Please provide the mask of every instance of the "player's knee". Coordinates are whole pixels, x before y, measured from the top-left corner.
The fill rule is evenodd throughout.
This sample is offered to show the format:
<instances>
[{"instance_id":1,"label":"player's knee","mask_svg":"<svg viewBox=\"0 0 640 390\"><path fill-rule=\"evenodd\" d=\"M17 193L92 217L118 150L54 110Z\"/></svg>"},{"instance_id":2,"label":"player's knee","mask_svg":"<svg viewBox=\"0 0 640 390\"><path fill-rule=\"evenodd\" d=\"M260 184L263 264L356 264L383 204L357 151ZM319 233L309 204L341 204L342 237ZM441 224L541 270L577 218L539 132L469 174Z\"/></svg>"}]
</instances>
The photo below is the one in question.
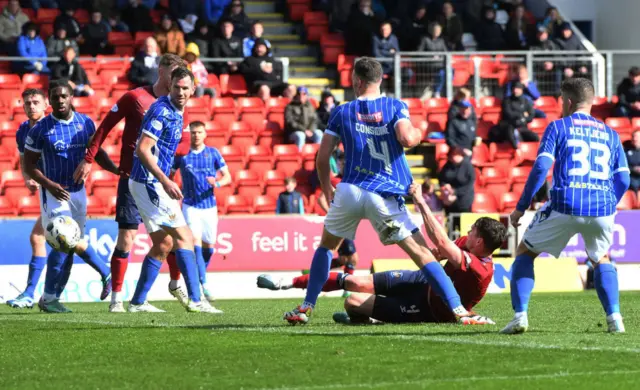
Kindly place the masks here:
<instances>
[{"instance_id":1,"label":"player's knee","mask_svg":"<svg viewBox=\"0 0 640 390\"><path fill-rule=\"evenodd\" d=\"M344 306L345 310L350 311L357 311L362 305L366 299L365 300L366 295L362 294L354 293L349 296L345 301Z\"/></svg>"},{"instance_id":2,"label":"player's knee","mask_svg":"<svg viewBox=\"0 0 640 390\"><path fill-rule=\"evenodd\" d=\"M117 241L115 247L124 252L130 252L133 246L135 238L137 232L134 230L124 229L119 230Z\"/></svg>"},{"instance_id":3,"label":"player's knee","mask_svg":"<svg viewBox=\"0 0 640 390\"><path fill-rule=\"evenodd\" d=\"M37 249L45 247L46 241L44 235L35 233L30 234L30 243L33 249Z\"/></svg>"}]
</instances>

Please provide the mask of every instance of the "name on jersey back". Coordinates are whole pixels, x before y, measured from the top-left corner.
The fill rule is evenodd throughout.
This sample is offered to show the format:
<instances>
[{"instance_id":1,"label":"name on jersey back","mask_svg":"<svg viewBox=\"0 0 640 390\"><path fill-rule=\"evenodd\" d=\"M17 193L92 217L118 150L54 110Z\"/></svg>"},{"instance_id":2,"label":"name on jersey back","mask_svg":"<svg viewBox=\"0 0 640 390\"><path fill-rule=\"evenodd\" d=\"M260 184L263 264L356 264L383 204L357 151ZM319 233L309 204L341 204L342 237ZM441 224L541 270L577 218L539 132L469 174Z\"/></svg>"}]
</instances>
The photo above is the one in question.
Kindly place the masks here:
<instances>
[{"instance_id":1,"label":"name on jersey back","mask_svg":"<svg viewBox=\"0 0 640 390\"><path fill-rule=\"evenodd\" d=\"M385 126L376 127L374 126L368 126L363 124L357 123L356 122L355 127L357 132L369 135L380 136L388 135L389 133L388 128Z\"/></svg>"},{"instance_id":2,"label":"name on jersey back","mask_svg":"<svg viewBox=\"0 0 640 390\"><path fill-rule=\"evenodd\" d=\"M569 127L569 131L571 135L574 135L584 137L588 137L608 141L610 137L607 132L588 127L589 128L581 128Z\"/></svg>"}]
</instances>

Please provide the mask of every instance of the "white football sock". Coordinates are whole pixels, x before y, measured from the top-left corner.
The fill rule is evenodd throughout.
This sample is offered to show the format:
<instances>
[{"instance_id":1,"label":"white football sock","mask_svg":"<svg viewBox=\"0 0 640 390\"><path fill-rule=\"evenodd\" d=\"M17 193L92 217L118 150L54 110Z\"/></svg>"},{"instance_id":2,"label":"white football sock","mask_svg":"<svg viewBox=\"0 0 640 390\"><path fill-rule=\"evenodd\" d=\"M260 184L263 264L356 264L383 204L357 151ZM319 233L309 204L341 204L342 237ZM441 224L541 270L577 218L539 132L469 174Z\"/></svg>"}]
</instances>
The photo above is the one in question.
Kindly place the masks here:
<instances>
[{"instance_id":1,"label":"white football sock","mask_svg":"<svg viewBox=\"0 0 640 390\"><path fill-rule=\"evenodd\" d=\"M169 288L172 290L174 290L178 288L179 286L179 280L171 280L169 284Z\"/></svg>"},{"instance_id":2,"label":"white football sock","mask_svg":"<svg viewBox=\"0 0 640 390\"><path fill-rule=\"evenodd\" d=\"M111 296L111 303L114 304L118 302L120 302L123 300L118 296L122 293L120 292L112 291Z\"/></svg>"},{"instance_id":3,"label":"white football sock","mask_svg":"<svg viewBox=\"0 0 640 390\"><path fill-rule=\"evenodd\" d=\"M59 298L54 294L49 294L45 292L43 295L43 301L46 302L50 302L55 300Z\"/></svg>"}]
</instances>

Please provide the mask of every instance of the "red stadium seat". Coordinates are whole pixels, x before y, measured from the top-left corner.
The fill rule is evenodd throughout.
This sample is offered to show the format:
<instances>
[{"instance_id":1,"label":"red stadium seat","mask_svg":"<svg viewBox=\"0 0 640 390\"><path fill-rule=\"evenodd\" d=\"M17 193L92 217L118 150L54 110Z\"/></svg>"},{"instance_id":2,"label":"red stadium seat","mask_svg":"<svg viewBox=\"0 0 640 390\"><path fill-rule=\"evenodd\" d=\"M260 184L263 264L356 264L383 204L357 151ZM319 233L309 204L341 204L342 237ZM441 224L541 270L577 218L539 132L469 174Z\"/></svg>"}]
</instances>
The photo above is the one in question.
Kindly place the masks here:
<instances>
[{"instance_id":1,"label":"red stadium seat","mask_svg":"<svg viewBox=\"0 0 640 390\"><path fill-rule=\"evenodd\" d=\"M39 8L36 13L36 18L35 22L39 24L48 23L53 23L56 18L60 15L60 10L58 9L53 9Z\"/></svg>"},{"instance_id":2,"label":"red stadium seat","mask_svg":"<svg viewBox=\"0 0 640 390\"><path fill-rule=\"evenodd\" d=\"M605 124L610 127L614 129L619 133L628 133L632 131L632 127L630 119L626 117L611 117L606 119L605 120Z\"/></svg>"},{"instance_id":3,"label":"red stadium seat","mask_svg":"<svg viewBox=\"0 0 640 390\"><path fill-rule=\"evenodd\" d=\"M262 99L255 97L239 97L236 102L239 109L241 113L254 112L258 112L263 113L265 110L265 105Z\"/></svg>"},{"instance_id":4,"label":"red stadium seat","mask_svg":"<svg viewBox=\"0 0 640 390\"><path fill-rule=\"evenodd\" d=\"M279 194L286 190L284 184L280 185L266 185L264 193L266 196L270 196L276 199L278 198Z\"/></svg>"},{"instance_id":5,"label":"red stadium seat","mask_svg":"<svg viewBox=\"0 0 640 390\"><path fill-rule=\"evenodd\" d=\"M511 170L510 174L511 182L514 183L524 183L526 182L530 172L531 172L531 167L527 166L522 166L518 167L512 167Z\"/></svg>"},{"instance_id":6,"label":"red stadium seat","mask_svg":"<svg viewBox=\"0 0 640 390\"><path fill-rule=\"evenodd\" d=\"M310 159L315 160L320 145L318 144L305 144L302 149L301 153L303 160L308 160Z\"/></svg>"},{"instance_id":7,"label":"red stadium seat","mask_svg":"<svg viewBox=\"0 0 640 390\"><path fill-rule=\"evenodd\" d=\"M108 206L108 205L110 201L111 197L116 196L117 191L117 187L94 187L92 190L91 195L98 198L102 201L103 205Z\"/></svg>"},{"instance_id":8,"label":"red stadium seat","mask_svg":"<svg viewBox=\"0 0 640 390\"><path fill-rule=\"evenodd\" d=\"M127 46L131 47L135 44L135 40L134 40L129 32L120 32L110 31L107 36L108 42L115 46Z\"/></svg>"},{"instance_id":9,"label":"red stadium seat","mask_svg":"<svg viewBox=\"0 0 640 390\"><path fill-rule=\"evenodd\" d=\"M229 97L224 97L222 98L217 98L211 99L211 111L215 113L236 113L236 105L234 99Z\"/></svg>"},{"instance_id":10,"label":"red stadium seat","mask_svg":"<svg viewBox=\"0 0 640 390\"><path fill-rule=\"evenodd\" d=\"M500 113L492 112L488 112L490 113L483 114L481 118L482 118L483 121L490 123L493 125L497 125L500 119L501 114Z\"/></svg>"},{"instance_id":11,"label":"red stadium seat","mask_svg":"<svg viewBox=\"0 0 640 390\"><path fill-rule=\"evenodd\" d=\"M19 199L16 204L18 211L19 216L33 216L31 217L39 216L41 211L40 208L40 204L39 200L37 196L27 196Z\"/></svg>"},{"instance_id":12,"label":"red stadium seat","mask_svg":"<svg viewBox=\"0 0 640 390\"><path fill-rule=\"evenodd\" d=\"M476 192L475 194L474 201L472 207L472 212L477 213L494 213L499 210L498 206L493 194L486 192Z\"/></svg>"},{"instance_id":13,"label":"red stadium seat","mask_svg":"<svg viewBox=\"0 0 640 390\"><path fill-rule=\"evenodd\" d=\"M422 117L424 117L426 113L426 111L421 100L418 98L406 98L401 100L407 105L410 114Z\"/></svg>"},{"instance_id":14,"label":"red stadium seat","mask_svg":"<svg viewBox=\"0 0 640 390\"><path fill-rule=\"evenodd\" d=\"M523 191L525 184L526 183L519 182L518 183L514 183L511 188L511 191L519 196Z\"/></svg>"},{"instance_id":15,"label":"red stadium seat","mask_svg":"<svg viewBox=\"0 0 640 390\"><path fill-rule=\"evenodd\" d=\"M490 159L489 148L485 143L482 143L477 146L473 148L473 152L471 160L472 164L477 167L482 167L486 166L491 165Z\"/></svg>"},{"instance_id":16,"label":"red stadium seat","mask_svg":"<svg viewBox=\"0 0 640 390\"><path fill-rule=\"evenodd\" d=\"M428 132L444 132L446 128L447 118L447 114L430 114L426 117L429 124Z\"/></svg>"},{"instance_id":17,"label":"red stadium seat","mask_svg":"<svg viewBox=\"0 0 640 390\"><path fill-rule=\"evenodd\" d=\"M41 86L37 87L46 91L47 87L49 83L49 78L47 75L33 74L28 73L23 75L22 80L22 88L34 88L36 84Z\"/></svg>"},{"instance_id":18,"label":"red stadium seat","mask_svg":"<svg viewBox=\"0 0 640 390\"><path fill-rule=\"evenodd\" d=\"M519 165L532 165L535 160L536 160L537 156L537 152L539 144L538 142L521 142L518 147L516 154L516 159Z\"/></svg>"},{"instance_id":19,"label":"red stadium seat","mask_svg":"<svg viewBox=\"0 0 640 390\"><path fill-rule=\"evenodd\" d=\"M512 192L502 193L500 204L500 210L503 212L509 212L515 209L516 206L519 200L520 195Z\"/></svg>"},{"instance_id":20,"label":"red stadium seat","mask_svg":"<svg viewBox=\"0 0 640 390\"><path fill-rule=\"evenodd\" d=\"M548 119L544 118L535 118L528 124L528 128L532 131L538 134L543 134L548 124Z\"/></svg>"},{"instance_id":21,"label":"red stadium seat","mask_svg":"<svg viewBox=\"0 0 640 390\"><path fill-rule=\"evenodd\" d=\"M234 184L240 185L241 184L248 185L259 184L261 181L261 179L257 173L253 171L249 170L241 170L236 172L235 171L234 180Z\"/></svg>"},{"instance_id":22,"label":"red stadium seat","mask_svg":"<svg viewBox=\"0 0 640 390\"><path fill-rule=\"evenodd\" d=\"M210 147L215 147L213 148L219 149L226 145L227 145L227 136L223 134L209 134L211 135L207 135L207 137L205 140L205 144Z\"/></svg>"},{"instance_id":23,"label":"red stadium seat","mask_svg":"<svg viewBox=\"0 0 640 390\"><path fill-rule=\"evenodd\" d=\"M276 207L276 201L272 196L261 195L254 198L253 205L253 210L255 214L271 214L275 213ZM1 203L0 205L0 213L1 211Z\"/></svg>"},{"instance_id":24,"label":"red stadium seat","mask_svg":"<svg viewBox=\"0 0 640 390\"><path fill-rule=\"evenodd\" d=\"M92 171L87 179L87 188L90 193L97 187L101 187L116 188L118 181L119 177L112 173L102 170L95 170L97 171Z\"/></svg>"},{"instance_id":25,"label":"red stadium seat","mask_svg":"<svg viewBox=\"0 0 640 390\"><path fill-rule=\"evenodd\" d=\"M236 146L230 145L225 145L220 148L220 153L224 158L231 173L244 169L245 165L244 156L242 149Z\"/></svg>"},{"instance_id":26,"label":"red stadium seat","mask_svg":"<svg viewBox=\"0 0 640 390\"><path fill-rule=\"evenodd\" d=\"M619 210L631 210L635 208L636 208L637 202L636 196L635 192L628 190L630 191L626 191L616 208Z\"/></svg>"},{"instance_id":27,"label":"red stadium seat","mask_svg":"<svg viewBox=\"0 0 640 390\"><path fill-rule=\"evenodd\" d=\"M499 169L495 167L490 166L483 168L482 173L482 181L486 187L487 184L504 184L508 182L508 177Z\"/></svg>"},{"instance_id":28,"label":"red stadium seat","mask_svg":"<svg viewBox=\"0 0 640 390\"><path fill-rule=\"evenodd\" d=\"M477 99L477 105L478 111L482 112L483 114L488 113L501 113L501 103L500 99L493 96L483 96Z\"/></svg>"},{"instance_id":29,"label":"red stadium seat","mask_svg":"<svg viewBox=\"0 0 640 390\"><path fill-rule=\"evenodd\" d=\"M94 196L90 196L88 197L87 198L87 214L90 215L105 215L108 213L105 209L105 205L103 203L100 198Z\"/></svg>"},{"instance_id":30,"label":"red stadium seat","mask_svg":"<svg viewBox=\"0 0 640 390\"><path fill-rule=\"evenodd\" d=\"M2 89L21 89L22 87L22 81L18 75L14 74L0 74L0 84L2 87Z\"/></svg>"},{"instance_id":31,"label":"red stadium seat","mask_svg":"<svg viewBox=\"0 0 640 390\"><path fill-rule=\"evenodd\" d=\"M226 208L227 214L246 214L252 212L252 208L246 198L242 196L236 195L229 195L226 200Z\"/></svg>"},{"instance_id":32,"label":"red stadium seat","mask_svg":"<svg viewBox=\"0 0 640 390\"><path fill-rule=\"evenodd\" d=\"M139 31L135 33L134 38L135 46L138 46L142 44L147 38L152 37L153 37L154 33L153 32Z\"/></svg>"},{"instance_id":33,"label":"red stadium seat","mask_svg":"<svg viewBox=\"0 0 640 390\"><path fill-rule=\"evenodd\" d=\"M21 172L16 170L6 171L2 172L0 184L0 188L4 194L7 188L14 187L24 187L24 180Z\"/></svg>"},{"instance_id":34,"label":"red stadium seat","mask_svg":"<svg viewBox=\"0 0 640 390\"><path fill-rule=\"evenodd\" d=\"M534 107L546 113L559 113L561 110L561 106L556 99L552 96L542 96L534 102Z\"/></svg>"},{"instance_id":35,"label":"red stadium seat","mask_svg":"<svg viewBox=\"0 0 640 390\"><path fill-rule=\"evenodd\" d=\"M221 75L220 77L221 89L223 89L222 94L224 96L243 96L247 95L248 91L247 86L245 80L243 76L239 74L234 74L230 75ZM226 88L222 87L223 83L224 85L223 79L227 79Z\"/></svg>"},{"instance_id":36,"label":"red stadium seat","mask_svg":"<svg viewBox=\"0 0 640 390\"><path fill-rule=\"evenodd\" d=\"M276 170L282 171L284 173L288 176L293 176L294 173L300 168L302 160L298 149L295 145L286 144L284 145L278 145L274 146L273 151L274 158Z\"/></svg>"},{"instance_id":37,"label":"red stadium seat","mask_svg":"<svg viewBox=\"0 0 640 390\"><path fill-rule=\"evenodd\" d=\"M510 143L491 143L489 147L491 159L492 161L501 160L513 160L515 154L515 150Z\"/></svg>"},{"instance_id":38,"label":"red stadium seat","mask_svg":"<svg viewBox=\"0 0 640 390\"><path fill-rule=\"evenodd\" d=\"M425 108L427 113L432 114L438 113L442 114L443 113L447 113L449 108L449 101L445 98L430 98L425 100L423 104Z\"/></svg>"},{"instance_id":39,"label":"red stadium seat","mask_svg":"<svg viewBox=\"0 0 640 390\"><path fill-rule=\"evenodd\" d=\"M18 211L14 204L13 204L9 198L5 197L0 197L0 216L5 216L3 217L12 216L16 216L18 215Z\"/></svg>"},{"instance_id":40,"label":"red stadium seat","mask_svg":"<svg viewBox=\"0 0 640 390\"><path fill-rule=\"evenodd\" d=\"M199 98L192 98L187 101L186 108L190 116L192 113L197 114L205 114L210 117L210 110L209 106L210 106L209 98L204 96Z\"/></svg>"},{"instance_id":41,"label":"red stadium seat","mask_svg":"<svg viewBox=\"0 0 640 390\"><path fill-rule=\"evenodd\" d=\"M276 97L271 97L273 98L269 98L265 105L268 112L271 113L284 113L284 111L286 107L290 102L290 98Z\"/></svg>"}]
</instances>

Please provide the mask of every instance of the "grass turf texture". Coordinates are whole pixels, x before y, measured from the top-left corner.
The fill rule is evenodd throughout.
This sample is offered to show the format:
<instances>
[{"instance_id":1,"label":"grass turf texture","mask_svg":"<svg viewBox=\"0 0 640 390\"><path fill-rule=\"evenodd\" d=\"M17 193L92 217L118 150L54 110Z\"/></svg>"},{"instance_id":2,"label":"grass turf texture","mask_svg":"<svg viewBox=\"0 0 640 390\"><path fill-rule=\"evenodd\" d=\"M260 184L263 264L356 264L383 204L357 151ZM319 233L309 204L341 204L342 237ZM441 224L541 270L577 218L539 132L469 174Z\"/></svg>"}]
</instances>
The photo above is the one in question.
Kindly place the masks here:
<instances>
[{"instance_id":1,"label":"grass turf texture","mask_svg":"<svg viewBox=\"0 0 640 390\"><path fill-rule=\"evenodd\" d=\"M621 297L627 331L624 335L607 335L603 312L594 292L573 294L539 294L533 296L530 314L530 333L517 336L504 336L497 333L512 317L508 295L488 295L478 308L479 312L494 318L499 326L465 327L449 324L341 326L331 322L332 312L342 309L342 299L321 299L310 325L291 327L280 321L281 314L294 307L298 300L221 301L217 306L226 311L224 315L187 314L176 302L161 302L156 305L169 312L156 314L108 314L108 304L68 304L75 313L53 315L4 307L0 309L0 389L62 388L67 389L193 389L202 388L221 389L254 388L271 389L294 388L305 389L400 388L457 389L638 389L640 372L640 293L624 293Z\"/></svg>"}]
</instances>

